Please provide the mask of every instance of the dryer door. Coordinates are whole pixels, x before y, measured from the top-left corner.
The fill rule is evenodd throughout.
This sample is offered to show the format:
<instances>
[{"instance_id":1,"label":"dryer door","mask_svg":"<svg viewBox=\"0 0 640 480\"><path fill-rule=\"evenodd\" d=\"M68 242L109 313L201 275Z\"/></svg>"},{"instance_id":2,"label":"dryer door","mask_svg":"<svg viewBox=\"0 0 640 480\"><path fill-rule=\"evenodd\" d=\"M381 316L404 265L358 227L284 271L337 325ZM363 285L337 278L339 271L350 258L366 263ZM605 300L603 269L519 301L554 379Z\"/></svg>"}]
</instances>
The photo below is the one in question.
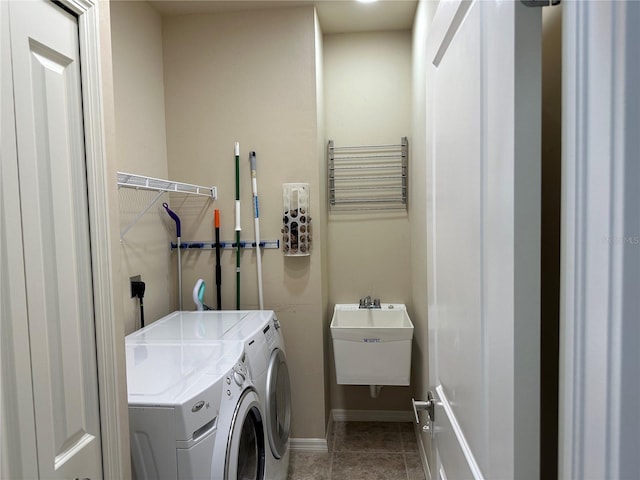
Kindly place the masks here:
<instances>
[{"instance_id":1,"label":"dryer door","mask_svg":"<svg viewBox=\"0 0 640 480\"><path fill-rule=\"evenodd\" d=\"M259 398L254 390L246 390L242 395L234 413L227 445L225 472L225 480L263 480L265 476L265 452L263 419L260 410Z\"/></svg>"},{"instance_id":2,"label":"dryer door","mask_svg":"<svg viewBox=\"0 0 640 480\"><path fill-rule=\"evenodd\" d=\"M290 383L288 369L284 352L280 349L274 349L270 358L267 375L266 397L267 433L273 456L279 459L285 454L287 449L290 431L291 411L291 400Z\"/></svg>"}]
</instances>

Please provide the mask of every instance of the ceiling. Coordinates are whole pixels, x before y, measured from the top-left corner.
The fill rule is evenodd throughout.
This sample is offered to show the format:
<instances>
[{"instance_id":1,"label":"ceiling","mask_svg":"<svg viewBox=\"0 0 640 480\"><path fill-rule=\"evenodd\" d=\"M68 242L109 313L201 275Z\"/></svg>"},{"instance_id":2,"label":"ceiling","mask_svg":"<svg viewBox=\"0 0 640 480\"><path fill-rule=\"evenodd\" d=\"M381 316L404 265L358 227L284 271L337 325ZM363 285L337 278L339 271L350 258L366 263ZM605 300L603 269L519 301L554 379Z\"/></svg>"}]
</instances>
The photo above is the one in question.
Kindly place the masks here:
<instances>
[{"instance_id":1,"label":"ceiling","mask_svg":"<svg viewBox=\"0 0 640 480\"><path fill-rule=\"evenodd\" d=\"M374 3L362 3L352 0L194 0L148 0L163 16L200 13L208 13L243 10L251 10L309 5L316 6L321 27L324 34L350 32L411 29L418 1L414 0L381 0Z\"/></svg>"}]
</instances>

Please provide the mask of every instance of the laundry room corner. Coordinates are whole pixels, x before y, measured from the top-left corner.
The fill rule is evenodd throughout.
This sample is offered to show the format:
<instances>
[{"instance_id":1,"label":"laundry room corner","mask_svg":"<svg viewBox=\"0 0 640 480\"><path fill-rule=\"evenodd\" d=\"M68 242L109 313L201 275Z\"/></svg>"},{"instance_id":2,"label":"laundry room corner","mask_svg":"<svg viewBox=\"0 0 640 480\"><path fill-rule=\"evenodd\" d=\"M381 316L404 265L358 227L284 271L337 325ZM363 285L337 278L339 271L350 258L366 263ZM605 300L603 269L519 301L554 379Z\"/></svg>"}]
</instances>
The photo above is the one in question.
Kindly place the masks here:
<instances>
[{"instance_id":1,"label":"laundry room corner","mask_svg":"<svg viewBox=\"0 0 640 480\"><path fill-rule=\"evenodd\" d=\"M160 14L152 2L112 2L118 171L217 188L216 200L167 193L136 221L140 212L154 199L155 192L120 188L120 232L128 228L121 244L122 265L121 280L126 334L140 328L139 300L130 297L129 278L139 274L145 283L144 316L147 324L178 308L180 296L185 310L195 310L192 292L197 279L204 279L203 304L216 307L216 255L212 249L182 248L180 262L170 244L176 242L175 224L160 205L165 201L180 219L182 242L214 241L214 208L220 211L220 240L231 244L236 238L234 142L239 142L240 237L242 243L254 241L254 216L249 151L255 151L259 197L260 241L283 243L283 184L308 183L313 245L308 256L285 256L282 248L263 248L261 258L264 308L275 312L282 327L292 387L292 414L291 437L324 441L328 410L325 391L326 279L323 259L326 218L324 179L324 133L319 124L322 120L321 90L317 87L319 29L313 7L302 7L172 16ZM236 249L221 248L221 309L236 310L238 288L241 310L259 309L256 251L241 247L238 271ZM180 272L182 289L177 283Z\"/></svg>"}]
</instances>

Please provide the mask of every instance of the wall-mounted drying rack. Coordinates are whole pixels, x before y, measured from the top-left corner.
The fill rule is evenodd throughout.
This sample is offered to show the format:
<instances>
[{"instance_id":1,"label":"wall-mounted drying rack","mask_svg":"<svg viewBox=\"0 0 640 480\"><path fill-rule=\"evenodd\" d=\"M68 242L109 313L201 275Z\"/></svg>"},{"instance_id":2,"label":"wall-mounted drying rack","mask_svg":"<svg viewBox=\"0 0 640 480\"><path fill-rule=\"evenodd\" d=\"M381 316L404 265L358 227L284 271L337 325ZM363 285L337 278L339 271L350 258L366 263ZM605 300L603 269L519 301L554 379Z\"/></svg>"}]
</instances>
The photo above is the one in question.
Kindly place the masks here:
<instances>
[{"instance_id":1,"label":"wall-mounted drying rack","mask_svg":"<svg viewBox=\"0 0 640 480\"><path fill-rule=\"evenodd\" d=\"M192 249L212 250L216 248L216 243L207 241L199 242L201 241L181 241L181 250ZM259 247L267 249L280 249L280 240L268 240L266 241L259 241ZM238 245L233 241L221 241L219 246L223 249L235 249ZM251 241L240 241L240 247L243 248L252 249L256 247L256 243ZM177 243L171 241L170 246L171 250L177 249Z\"/></svg>"},{"instance_id":2,"label":"wall-mounted drying rack","mask_svg":"<svg viewBox=\"0 0 640 480\"><path fill-rule=\"evenodd\" d=\"M133 189L154 191L159 192L147 205L131 222L128 226L121 231L120 239L122 240L126 234L159 199L165 193L177 193L181 194L205 196L214 200L217 199L217 189L215 186L207 187L155 178L151 177L121 172L117 172L117 183L119 187L129 188Z\"/></svg>"},{"instance_id":3,"label":"wall-mounted drying rack","mask_svg":"<svg viewBox=\"0 0 640 480\"><path fill-rule=\"evenodd\" d=\"M328 170L328 190L330 210L335 211L376 210L407 209L408 179L408 137L402 137L400 144L347 146L335 146L333 140L329 140L327 148Z\"/></svg>"}]
</instances>

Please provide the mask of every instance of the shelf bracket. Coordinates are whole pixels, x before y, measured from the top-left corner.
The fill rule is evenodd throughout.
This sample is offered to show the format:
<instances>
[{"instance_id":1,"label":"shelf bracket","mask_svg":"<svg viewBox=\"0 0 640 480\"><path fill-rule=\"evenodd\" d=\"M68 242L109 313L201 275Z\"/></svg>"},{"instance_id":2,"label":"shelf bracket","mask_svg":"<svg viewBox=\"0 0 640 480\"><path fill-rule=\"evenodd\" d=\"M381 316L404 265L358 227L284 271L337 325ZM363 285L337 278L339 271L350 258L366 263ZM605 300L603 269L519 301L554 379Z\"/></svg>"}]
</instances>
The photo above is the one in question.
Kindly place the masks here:
<instances>
[{"instance_id":1,"label":"shelf bracket","mask_svg":"<svg viewBox=\"0 0 640 480\"><path fill-rule=\"evenodd\" d=\"M122 230L120 236L120 240L122 241L127 232L139 221L142 217L161 197L165 192L160 191L148 205L129 223L129 225Z\"/></svg>"},{"instance_id":2,"label":"shelf bracket","mask_svg":"<svg viewBox=\"0 0 640 480\"><path fill-rule=\"evenodd\" d=\"M204 196L214 200L217 200L217 189L215 186L207 187L155 178L146 176L121 172L117 172L117 184L119 188L123 187L132 189L154 191L159 192L151 201L132 221L128 226L121 231L120 240L122 241L126 234L159 199L165 192Z\"/></svg>"}]
</instances>

